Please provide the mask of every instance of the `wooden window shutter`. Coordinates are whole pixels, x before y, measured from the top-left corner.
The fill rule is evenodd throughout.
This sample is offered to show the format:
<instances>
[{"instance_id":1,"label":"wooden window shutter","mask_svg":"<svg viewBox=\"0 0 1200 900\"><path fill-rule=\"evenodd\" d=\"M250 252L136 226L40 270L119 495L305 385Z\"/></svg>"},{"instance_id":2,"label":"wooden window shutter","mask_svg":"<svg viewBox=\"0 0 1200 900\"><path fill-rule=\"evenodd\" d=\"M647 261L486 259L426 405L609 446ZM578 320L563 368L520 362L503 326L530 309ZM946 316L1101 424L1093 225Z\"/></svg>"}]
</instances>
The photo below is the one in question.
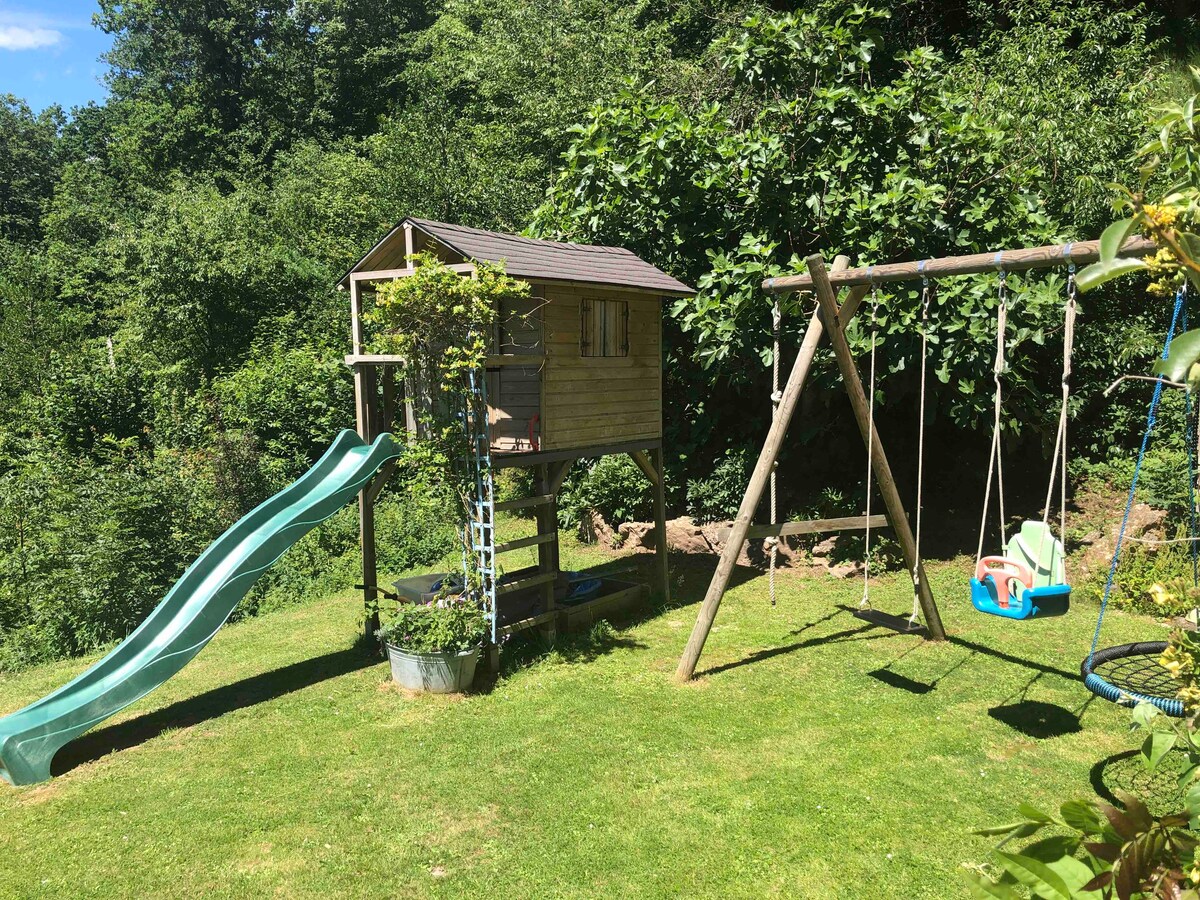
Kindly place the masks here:
<instances>
[{"instance_id":1,"label":"wooden window shutter","mask_svg":"<svg viewBox=\"0 0 1200 900\"><path fill-rule=\"evenodd\" d=\"M582 299L581 304L581 334L580 339L581 357L626 357L629 352L629 310L627 301L610 299Z\"/></svg>"}]
</instances>

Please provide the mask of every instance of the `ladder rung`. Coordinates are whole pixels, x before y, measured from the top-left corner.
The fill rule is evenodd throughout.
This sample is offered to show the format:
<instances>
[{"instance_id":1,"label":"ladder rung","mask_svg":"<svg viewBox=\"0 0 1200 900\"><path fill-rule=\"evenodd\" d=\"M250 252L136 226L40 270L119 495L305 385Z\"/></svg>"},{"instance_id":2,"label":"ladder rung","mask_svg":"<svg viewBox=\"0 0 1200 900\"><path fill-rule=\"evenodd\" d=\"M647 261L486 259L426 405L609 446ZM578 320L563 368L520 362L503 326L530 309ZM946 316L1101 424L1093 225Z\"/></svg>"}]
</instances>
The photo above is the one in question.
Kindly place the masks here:
<instances>
[{"instance_id":1,"label":"ladder rung","mask_svg":"<svg viewBox=\"0 0 1200 900\"><path fill-rule=\"evenodd\" d=\"M558 533L552 533L533 536L495 544L494 553L500 553L532 546L549 543L556 539Z\"/></svg>"},{"instance_id":2,"label":"ladder rung","mask_svg":"<svg viewBox=\"0 0 1200 900\"><path fill-rule=\"evenodd\" d=\"M507 624L500 629L502 634L509 634L532 627L539 624L553 620L559 615L559 610L555 609L549 611Z\"/></svg>"},{"instance_id":3,"label":"ladder rung","mask_svg":"<svg viewBox=\"0 0 1200 900\"><path fill-rule=\"evenodd\" d=\"M502 596L556 580L558 576L556 573L548 572L505 584L498 587L496 592L498 596Z\"/></svg>"},{"instance_id":4,"label":"ladder rung","mask_svg":"<svg viewBox=\"0 0 1200 900\"><path fill-rule=\"evenodd\" d=\"M556 496L547 494L548 495L539 495L521 499L498 502L494 504L495 511L507 511L520 509L552 503Z\"/></svg>"}]
</instances>

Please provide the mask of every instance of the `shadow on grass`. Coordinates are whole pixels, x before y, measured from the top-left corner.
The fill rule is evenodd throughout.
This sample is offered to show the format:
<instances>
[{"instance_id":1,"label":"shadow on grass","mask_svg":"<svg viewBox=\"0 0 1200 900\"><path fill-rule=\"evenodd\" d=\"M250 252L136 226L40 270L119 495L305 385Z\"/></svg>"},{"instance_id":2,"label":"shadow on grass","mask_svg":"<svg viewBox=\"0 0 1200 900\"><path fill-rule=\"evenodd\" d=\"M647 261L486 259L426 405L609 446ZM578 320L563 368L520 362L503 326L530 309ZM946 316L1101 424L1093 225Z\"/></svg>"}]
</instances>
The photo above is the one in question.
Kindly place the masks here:
<instances>
[{"instance_id":1,"label":"shadow on grass","mask_svg":"<svg viewBox=\"0 0 1200 900\"><path fill-rule=\"evenodd\" d=\"M891 631L886 634L867 634L874 626L867 624L857 627L849 628L778 647L757 651L742 659L711 667L697 672L696 677L710 676L812 647L845 642L874 640L895 636ZM833 612L806 624L791 634L798 635L844 614L843 610L839 608Z\"/></svg>"},{"instance_id":2,"label":"shadow on grass","mask_svg":"<svg viewBox=\"0 0 1200 900\"><path fill-rule=\"evenodd\" d=\"M930 693L938 687L942 681L967 664L975 655L973 651L956 662L930 682L920 681L901 674L894 669L904 658L919 648L923 644L913 644L885 666L868 672L867 675L889 686L898 688L919 695ZM890 623L883 625L893 631L897 630Z\"/></svg>"},{"instance_id":3,"label":"shadow on grass","mask_svg":"<svg viewBox=\"0 0 1200 900\"><path fill-rule=\"evenodd\" d=\"M1178 783L1178 775L1185 763L1182 752L1177 749L1172 751L1168 758L1179 756L1178 765L1172 765L1166 760L1153 773L1146 770L1138 750L1129 750L1099 760L1090 770L1090 784L1100 798L1113 805L1123 807L1117 792L1134 794L1144 801L1154 815L1159 816L1181 810L1184 804L1184 797Z\"/></svg>"},{"instance_id":4,"label":"shadow on grass","mask_svg":"<svg viewBox=\"0 0 1200 900\"><path fill-rule=\"evenodd\" d=\"M1023 699L1018 702L1000 705L988 710L988 716L1031 738L1040 739L1048 739L1082 731L1082 727L1079 715L1061 706L1047 702L1027 699Z\"/></svg>"},{"instance_id":5,"label":"shadow on grass","mask_svg":"<svg viewBox=\"0 0 1200 900\"><path fill-rule=\"evenodd\" d=\"M946 643L971 651L966 657L952 666L932 683L916 681L891 670L891 664L866 673L883 683L916 694L930 693L942 679L963 666L975 655L987 656L1036 673L1035 678L1045 675L1055 675L1070 681L1079 681L1079 674L960 637L947 634ZM755 652L742 659L697 672L697 676L717 674L761 661L823 644L906 636L904 630L898 630L886 622L867 621L862 626ZM1023 700L1007 709L996 707L1002 712L994 717L1021 730L1019 726L1052 731L1057 727L1068 727L1066 717L1070 717L1078 726L1079 716L1057 706L1062 716L1043 708L1052 705ZM841 615L856 613L853 608L839 605L833 612L806 624L792 633L797 636ZM883 629L882 633L869 634L876 629ZM885 617L902 621L900 617Z\"/></svg>"},{"instance_id":6,"label":"shadow on grass","mask_svg":"<svg viewBox=\"0 0 1200 900\"><path fill-rule=\"evenodd\" d=\"M589 631L574 633L559 633L553 642L547 641L535 630L529 630L513 637L502 649L500 678L506 677L553 655L565 663L588 663L619 650L646 649L647 645L639 641L621 635L616 628L604 619L595 623ZM476 684L475 693L489 693L496 681L488 679ZM629 623L628 616L620 621Z\"/></svg>"},{"instance_id":7,"label":"shadow on grass","mask_svg":"<svg viewBox=\"0 0 1200 900\"><path fill-rule=\"evenodd\" d=\"M937 686L936 682L928 683L915 680L886 668L882 668L867 672L867 675L879 681L888 686L898 688L913 694L920 695L926 694L934 690Z\"/></svg>"},{"instance_id":8,"label":"shadow on grass","mask_svg":"<svg viewBox=\"0 0 1200 900\"><path fill-rule=\"evenodd\" d=\"M190 727L221 716L230 712L278 698L318 683L374 665L379 660L365 651L361 644L295 663L237 681L173 703L160 709L86 733L70 743L57 753L52 763L52 774L57 776L113 752L135 747L169 730Z\"/></svg>"}]
</instances>

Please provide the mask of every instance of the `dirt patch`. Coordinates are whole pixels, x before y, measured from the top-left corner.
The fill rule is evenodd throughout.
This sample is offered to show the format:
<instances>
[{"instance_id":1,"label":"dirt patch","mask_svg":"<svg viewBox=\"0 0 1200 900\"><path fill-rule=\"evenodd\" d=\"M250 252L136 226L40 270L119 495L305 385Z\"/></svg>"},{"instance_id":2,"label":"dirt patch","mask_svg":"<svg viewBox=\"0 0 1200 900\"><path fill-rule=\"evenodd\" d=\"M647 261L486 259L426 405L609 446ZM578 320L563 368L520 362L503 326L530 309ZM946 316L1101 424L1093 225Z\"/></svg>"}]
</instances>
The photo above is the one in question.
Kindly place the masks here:
<instances>
[{"instance_id":1,"label":"dirt patch","mask_svg":"<svg viewBox=\"0 0 1200 900\"><path fill-rule=\"evenodd\" d=\"M378 683L377 689L378 693L397 695L405 699L420 702L437 703L449 705L467 701L469 693L434 694L421 691L416 691L405 688L390 678Z\"/></svg>"},{"instance_id":2,"label":"dirt patch","mask_svg":"<svg viewBox=\"0 0 1200 900\"><path fill-rule=\"evenodd\" d=\"M18 802L24 806L34 806L52 801L61 790L61 782L53 781L21 791L18 795Z\"/></svg>"},{"instance_id":3,"label":"dirt patch","mask_svg":"<svg viewBox=\"0 0 1200 900\"><path fill-rule=\"evenodd\" d=\"M844 578L861 576L862 562L840 560L837 551L840 538L834 534L810 549L807 545L811 539L792 536L779 539L776 566L804 575L828 575ZM687 516L666 521L667 545L672 553L690 555L719 555L724 548L731 521L699 524ZM586 518L586 524L580 528L583 535L606 549L639 552L654 552L657 547L656 529L653 522L627 522L614 529L594 510ZM746 541L738 557L736 565L765 570L769 565L771 544L769 540Z\"/></svg>"},{"instance_id":4,"label":"dirt patch","mask_svg":"<svg viewBox=\"0 0 1200 900\"><path fill-rule=\"evenodd\" d=\"M1078 582L1101 576L1109 567L1121 526L1126 498L1125 492L1107 491L1085 491L1076 496L1068 523L1068 548L1073 579ZM1167 513L1140 501L1130 508L1125 540L1139 542L1164 540ZM1146 551L1153 553L1159 548L1153 543L1143 543Z\"/></svg>"}]
</instances>

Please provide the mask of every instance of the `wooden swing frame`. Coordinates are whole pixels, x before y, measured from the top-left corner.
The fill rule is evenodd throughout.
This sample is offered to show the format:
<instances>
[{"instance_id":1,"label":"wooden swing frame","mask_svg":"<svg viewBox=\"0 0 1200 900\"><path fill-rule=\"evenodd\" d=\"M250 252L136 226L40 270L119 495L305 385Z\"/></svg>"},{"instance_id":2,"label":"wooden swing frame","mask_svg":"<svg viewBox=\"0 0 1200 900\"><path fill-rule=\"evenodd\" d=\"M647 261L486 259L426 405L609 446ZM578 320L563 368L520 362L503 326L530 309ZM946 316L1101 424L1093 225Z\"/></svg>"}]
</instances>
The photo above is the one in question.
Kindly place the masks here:
<instances>
[{"instance_id":1,"label":"wooden swing frame","mask_svg":"<svg viewBox=\"0 0 1200 900\"><path fill-rule=\"evenodd\" d=\"M773 470L823 335L827 333L861 435L871 454L875 478L885 506L887 523L894 531L909 571L915 571L915 584L929 640L944 640L945 630L932 592L916 552L915 538L878 432L870 427L870 412L862 381L844 332L871 287L880 283L1000 271L1009 272L1093 263L1100 259L1099 240L931 259L849 269L849 258L839 255L828 271L821 253L806 257L808 274L767 279L761 286L766 293L814 292L819 305L812 315L749 482L674 677L684 683L692 678L743 546L747 538L867 527L865 516L803 524L810 527L798 528L798 523L751 524ZM1155 251L1156 243L1146 238L1131 238L1120 249L1119 256L1143 256ZM841 287L841 303L836 292Z\"/></svg>"}]
</instances>

